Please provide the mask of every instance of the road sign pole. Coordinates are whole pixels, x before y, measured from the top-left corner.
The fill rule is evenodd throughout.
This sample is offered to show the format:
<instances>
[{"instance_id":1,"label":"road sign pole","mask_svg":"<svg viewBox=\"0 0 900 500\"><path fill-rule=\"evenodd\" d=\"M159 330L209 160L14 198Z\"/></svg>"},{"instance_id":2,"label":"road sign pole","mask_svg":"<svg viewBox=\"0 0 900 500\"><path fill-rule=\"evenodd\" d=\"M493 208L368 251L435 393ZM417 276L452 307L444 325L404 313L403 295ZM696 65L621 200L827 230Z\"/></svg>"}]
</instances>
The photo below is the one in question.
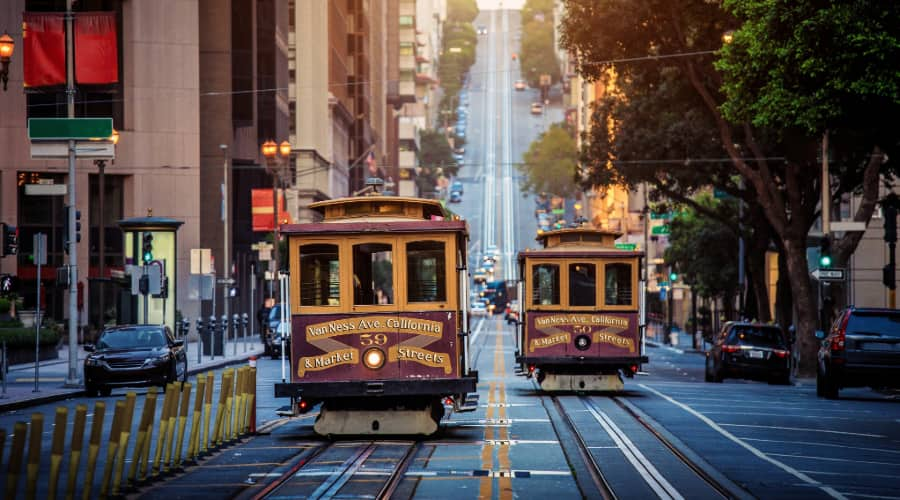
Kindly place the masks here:
<instances>
[{"instance_id":1,"label":"road sign pole","mask_svg":"<svg viewBox=\"0 0 900 500\"><path fill-rule=\"evenodd\" d=\"M36 245L34 252L37 268L36 310L35 333L35 364L34 369L35 373L34 378L35 379L33 392L39 392L39 355L41 315L41 274L42 262L41 258L44 250L42 247L43 239L43 234L39 232L33 240ZM3 377L7 376L4 372Z\"/></svg>"},{"instance_id":2,"label":"road sign pole","mask_svg":"<svg viewBox=\"0 0 900 500\"><path fill-rule=\"evenodd\" d=\"M81 382L78 376L78 353L77 336L78 320L77 297L77 284L78 280L77 265L76 218L77 203L76 196L76 142L70 138L68 142L68 178L69 190L68 237L70 273L69 286L69 311L68 326L69 332L68 376L66 382L66 386L80 386ZM66 91L67 95L67 118L75 118L75 105L73 33L73 0L66 0L66 27L67 81Z\"/></svg>"}]
</instances>

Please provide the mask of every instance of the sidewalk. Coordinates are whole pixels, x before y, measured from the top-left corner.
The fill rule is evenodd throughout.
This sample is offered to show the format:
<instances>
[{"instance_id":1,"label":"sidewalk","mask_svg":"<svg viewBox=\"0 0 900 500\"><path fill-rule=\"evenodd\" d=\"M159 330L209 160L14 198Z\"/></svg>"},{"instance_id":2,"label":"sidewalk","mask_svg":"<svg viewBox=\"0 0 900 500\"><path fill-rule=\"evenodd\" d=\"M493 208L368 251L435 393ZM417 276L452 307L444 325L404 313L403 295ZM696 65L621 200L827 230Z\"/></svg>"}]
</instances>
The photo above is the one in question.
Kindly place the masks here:
<instances>
[{"instance_id":1,"label":"sidewalk","mask_svg":"<svg viewBox=\"0 0 900 500\"><path fill-rule=\"evenodd\" d=\"M701 338L699 349L693 349L693 337L686 332L681 330L675 330L671 345L664 342L664 329L660 327L658 328L648 328L648 332L646 342L647 346L667 348L679 353L696 353L705 354L708 344L705 344ZM650 325L651 327L657 325Z\"/></svg>"},{"instance_id":2,"label":"sidewalk","mask_svg":"<svg viewBox=\"0 0 900 500\"><path fill-rule=\"evenodd\" d=\"M85 393L83 386L66 387L65 382L68 375L69 349L67 345L59 348L59 359L40 361L38 368L38 392L35 392L35 368L33 363L10 365L6 379L5 391L0 387L0 412L16 410L55 401L81 396ZM262 357L264 348L257 335L252 340L249 336L246 343L239 337L235 342L227 341L224 347L224 356L212 356L201 355L198 363L199 343L195 342L186 343L188 367L188 371L190 375L234 364L244 363L252 356ZM79 379L82 378L83 365L87 352L79 345L77 366Z\"/></svg>"}]
</instances>

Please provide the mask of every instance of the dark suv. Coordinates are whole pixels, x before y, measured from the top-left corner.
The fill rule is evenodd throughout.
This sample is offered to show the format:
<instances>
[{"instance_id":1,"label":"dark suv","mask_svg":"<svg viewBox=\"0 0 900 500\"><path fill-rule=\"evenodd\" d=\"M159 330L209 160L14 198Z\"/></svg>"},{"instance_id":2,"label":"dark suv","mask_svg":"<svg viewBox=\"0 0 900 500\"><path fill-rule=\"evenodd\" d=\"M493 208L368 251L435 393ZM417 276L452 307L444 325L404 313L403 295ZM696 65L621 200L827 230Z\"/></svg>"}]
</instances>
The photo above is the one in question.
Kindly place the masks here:
<instances>
[{"instance_id":1,"label":"dark suv","mask_svg":"<svg viewBox=\"0 0 900 500\"><path fill-rule=\"evenodd\" d=\"M790 384L791 363L790 348L784 337L782 330L778 326L750 323L730 322L725 324L720 333L713 340L713 346L707 353L705 376L706 382L720 382L725 378L738 378L767 381L773 384Z\"/></svg>"},{"instance_id":2,"label":"dark suv","mask_svg":"<svg viewBox=\"0 0 900 500\"><path fill-rule=\"evenodd\" d=\"M869 386L875 388L889 387L894 388L900 387L900 309L859 308L851 306L843 311L836 320L828 333L819 331L816 335L822 341L818 354L817 385L817 395L831 399L838 399L840 388Z\"/></svg>"}]
</instances>

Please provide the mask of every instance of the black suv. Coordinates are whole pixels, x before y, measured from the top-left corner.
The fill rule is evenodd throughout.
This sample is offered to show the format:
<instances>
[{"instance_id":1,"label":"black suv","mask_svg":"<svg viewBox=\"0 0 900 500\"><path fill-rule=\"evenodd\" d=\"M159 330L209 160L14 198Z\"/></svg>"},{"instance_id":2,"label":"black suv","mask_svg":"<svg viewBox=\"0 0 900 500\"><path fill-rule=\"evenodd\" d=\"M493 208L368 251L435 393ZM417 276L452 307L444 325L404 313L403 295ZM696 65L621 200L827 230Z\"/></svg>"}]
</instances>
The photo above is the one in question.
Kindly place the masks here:
<instances>
[{"instance_id":1,"label":"black suv","mask_svg":"<svg viewBox=\"0 0 900 500\"><path fill-rule=\"evenodd\" d=\"M772 384L790 384L791 360L790 347L779 327L771 325L739 322L729 322L724 325L720 333L713 340L713 347L707 352L705 378L706 382L720 382L725 378L738 378L767 381Z\"/></svg>"},{"instance_id":2,"label":"black suv","mask_svg":"<svg viewBox=\"0 0 900 500\"><path fill-rule=\"evenodd\" d=\"M875 388L889 387L894 388L900 387L900 309L860 308L851 306L840 314L827 334L821 331L815 334L822 341L818 354L817 385L817 395L831 399L838 399L840 388L869 386Z\"/></svg>"}]
</instances>

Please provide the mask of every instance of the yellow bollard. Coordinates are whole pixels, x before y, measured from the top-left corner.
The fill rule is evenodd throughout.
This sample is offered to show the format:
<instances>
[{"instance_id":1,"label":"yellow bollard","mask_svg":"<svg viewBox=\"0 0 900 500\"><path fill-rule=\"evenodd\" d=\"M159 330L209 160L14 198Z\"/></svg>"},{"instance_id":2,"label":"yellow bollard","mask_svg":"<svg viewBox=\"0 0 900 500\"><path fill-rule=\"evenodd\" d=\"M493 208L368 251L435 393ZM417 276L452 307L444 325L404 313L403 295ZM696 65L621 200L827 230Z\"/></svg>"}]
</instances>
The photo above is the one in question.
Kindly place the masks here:
<instances>
[{"instance_id":1,"label":"yellow bollard","mask_svg":"<svg viewBox=\"0 0 900 500\"><path fill-rule=\"evenodd\" d=\"M229 370L223 381L223 386L220 390L225 390L225 403L223 420L223 424L220 435L219 444L223 444L226 442L231 440L231 424L233 396L233 391L234 369L227 369Z\"/></svg>"},{"instance_id":2,"label":"yellow bollard","mask_svg":"<svg viewBox=\"0 0 900 500\"><path fill-rule=\"evenodd\" d=\"M22 461L27 434L27 422L16 422L14 426L7 478L6 489L6 498L11 499L16 497L16 493L18 477L21 472Z\"/></svg>"},{"instance_id":3,"label":"yellow bollard","mask_svg":"<svg viewBox=\"0 0 900 500\"><path fill-rule=\"evenodd\" d=\"M199 440L203 400L205 393L205 385L206 377L203 373L197 376L197 387L190 434L189 437L188 452L185 460L192 461L196 460L199 449Z\"/></svg>"},{"instance_id":4,"label":"yellow bollard","mask_svg":"<svg viewBox=\"0 0 900 500\"><path fill-rule=\"evenodd\" d=\"M161 471L160 462L161 460L168 423L168 418L174 395L174 384L167 384L160 421L160 428L156 446L152 468L152 475L157 476Z\"/></svg>"},{"instance_id":5,"label":"yellow bollard","mask_svg":"<svg viewBox=\"0 0 900 500\"><path fill-rule=\"evenodd\" d=\"M115 402L113 418L108 441L107 456L104 466L103 474L100 489L99 498L104 499L108 497L110 481L115 467L115 463L121 437L122 422L126 411L126 404L124 400L120 400Z\"/></svg>"},{"instance_id":6,"label":"yellow bollard","mask_svg":"<svg viewBox=\"0 0 900 500\"><path fill-rule=\"evenodd\" d=\"M182 389L180 409L178 420L178 429L175 447L175 456L173 460L173 467L181 468L185 429L190 403L190 398L192 386L190 382L186 382L182 384Z\"/></svg>"},{"instance_id":7,"label":"yellow bollard","mask_svg":"<svg viewBox=\"0 0 900 500\"><path fill-rule=\"evenodd\" d=\"M26 484L26 499L31 500L35 499L40 460L41 448L41 442L43 430L43 414L39 413L33 413L31 419L31 423L28 459L26 469L27 473Z\"/></svg>"},{"instance_id":8,"label":"yellow bollard","mask_svg":"<svg viewBox=\"0 0 900 500\"><path fill-rule=\"evenodd\" d=\"M105 411L105 403L98 401L95 403L91 433L89 440L87 467L82 496L83 500L90 500L92 497L92 488L98 454L101 445L102 429Z\"/></svg>"},{"instance_id":9,"label":"yellow bollard","mask_svg":"<svg viewBox=\"0 0 900 500\"><path fill-rule=\"evenodd\" d=\"M249 368L245 367L240 369L242 373L240 385L239 413L238 434L242 437L246 432L246 412L247 390L249 374Z\"/></svg>"},{"instance_id":10,"label":"yellow bollard","mask_svg":"<svg viewBox=\"0 0 900 500\"><path fill-rule=\"evenodd\" d=\"M75 412L75 416L72 435L70 456L65 499L70 500L74 498L75 487L83 444L84 431L86 422L87 406L83 404L77 404Z\"/></svg>"},{"instance_id":11,"label":"yellow bollard","mask_svg":"<svg viewBox=\"0 0 900 500\"><path fill-rule=\"evenodd\" d=\"M125 408L120 426L118 453L114 471L111 493L114 497L118 495L124 470L125 457L132 426L132 424L136 395L135 391L126 393Z\"/></svg>"},{"instance_id":12,"label":"yellow bollard","mask_svg":"<svg viewBox=\"0 0 900 500\"><path fill-rule=\"evenodd\" d=\"M146 395L141 417L139 423L132 461L130 465L127 481L131 487L135 486L137 478L137 471L140 469L143 477L143 469L140 468L141 460L144 456L144 448L149 446L149 440L148 431L152 431L155 409L155 403L157 396L157 387L151 387Z\"/></svg>"},{"instance_id":13,"label":"yellow bollard","mask_svg":"<svg viewBox=\"0 0 900 500\"><path fill-rule=\"evenodd\" d=\"M228 370L227 369L222 372L221 378L219 400L216 412L215 423L211 440L211 444L215 444L217 446L222 444L221 436L224 414L224 409L226 394L226 390L225 385L228 374Z\"/></svg>"},{"instance_id":14,"label":"yellow bollard","mask_svg":"<svg viewBox=\"0 0 900 500\"><path fill-rule=\"evenodd\" d=\"M236 370L236 374L233 394L233 406L231 422L230 438L233 440L239 438L238 427L239 429L240 406L244 368L242 367Z\"/></svg>"},{"instance_id":15,"label":"yellow bollard","mask_svg":"<svg viewBox=\"0 0 900 500\"><path fill-rule=\"evenodd\" d=\"M150 450L153 439L153 430L155 423L156 408L159 397L155 387L152 390L153 397L145 402L145 406L150 406L149 412L150 418L145 428L145 433L144 444L142 448L137 480L140 481L145 481L150 471Z\"/></svg>"},{"instance_id":16,"label":"yellow bollard","mask_svg":"<svg viewBox=\"0 0 900 500\"><path fill-rule=\"evenodd\" d=\"M206 381L206 392L204 406L204 426L201 432L201 453L207 453L210 441L210 433L212 405L215 377L215 373L211 371L207 374Z\"/></svg>"},{"instance_id":17,"label":"yellow bollard","mask_svg":"<svg viewBox=\"0 0 900 500\"><path fill-rule=\"evenodd\" d=\"M250 372L250 382L249 380L250 387L248 407L249 407L248 424L248 434L256 434L256 408L255 404L256 392L256 367L250 367L249 374Z\"/></svg>"},{"instance_id":18,"label":"yellow bollard","mask_svg":"<svg viewBox=\"0 0 900 500\"><path fill-rule=\"evenodd\" d=\"M65 440L68 411L66 407L57 407L56 410L51 449L49 487L47 498L52 500L56 498L57 487L61 463L63 457Z\"/></svg>"},{"instance_id":19,"label":"yellow bollard","mask_svg":"<svg viewBox=\"0 0 900 500\"><path fill-rule=\"evenodd\" d=\"M168 423L166 427L166 434L164 448L164 460L162 466L163 472L168 472L173 465L171 461L172 453L172 445L174 441L174 435L179 405L181 383L175 382L173 385L173 398L168 415Z\"/></svg>"}]
</instances>

